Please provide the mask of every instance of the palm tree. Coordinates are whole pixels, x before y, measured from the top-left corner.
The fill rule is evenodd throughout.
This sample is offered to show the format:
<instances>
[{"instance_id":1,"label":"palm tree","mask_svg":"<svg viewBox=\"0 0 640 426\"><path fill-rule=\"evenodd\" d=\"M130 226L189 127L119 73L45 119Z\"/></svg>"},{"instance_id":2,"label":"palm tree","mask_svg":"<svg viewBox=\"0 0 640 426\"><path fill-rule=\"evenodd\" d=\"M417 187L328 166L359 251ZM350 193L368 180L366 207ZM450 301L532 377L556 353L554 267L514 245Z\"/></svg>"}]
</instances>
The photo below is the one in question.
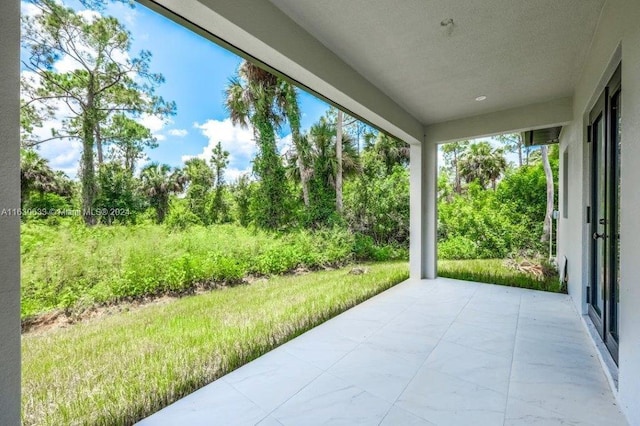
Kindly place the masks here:
<instances>
[{"instance_id":1,"label":"palm tree","mask_svg":"<svg viewBox=\"0 0 640 426\"><path fill-rule=\"evenodd\" d=\"M384 163L388 174L390 174L392 169L395 164L408 164L409 160L410 148L405 142L383 133L379 132L376 137L373 147L378 156Z\"/></svg>"},{"instance_id":2,"label":"palm tree","mask_svg":"<svg viewBox=\"0 0 640 426\"><path fill-rule=\"evenodd\" d=\"M157 223L162 223L166 216L169 206L169 198L172 193L181 192L184 188L186 179L183 173L178 169L171 169L170 165L164 164L152 163L143 168L141 172L141 178L143 190L149 198L150 205L156 210L156 217Z\"/></svg>"},{"instance_id":3,"label":"palm tree","mask_svg":"<svg viewBox=\"0 0 640 426\"><path fill-rule=\"evenodd\" d=\"M477 181L483 189L486 189L490 182L494 191L495 189L497 180L506 169L507 165L503 150L499 148L494 149L488 142L483 141L471 144L468 149L459 161L460 174L468 184L473 181Z\"/></svg>"},{"instance_id":4,"label":"palm tree","mask_svg":"<svg viewBox=\"0 0 640 426\"><path fill-rule=\"evenodd\" d=\"M448 163L454 175L454 190L457 194L461 194L462 190L460 170L460 159L464 154L469 145L469 141L465 140L445 144L441 147L445 164Z\"/></svg>"},{"instance_id":5,"label":"palm tree","mask_svg":"<svg viewBox=\"0 0 640 426\"><path fill-rule=\"evenodd\" d=\"M58 170L54 172L54 178L56 187L55 192L59 195L63 197L69 198L73 195L74 187L74 183L69 178L63 171Z\"/></svg>"},{"instance_id":6,"label":"palm tree","mask_svg":"<svg viewBox=\"0 0 640 426\"><path fill-rule=\"evenodd\" d=\"M258 153L254 161L254 172L261 180L261 190L257 193L256 205L257 210L256 221L262 226L273 229L279 227L283 222L286 211L285 206L286 199L285 170L277 149L275 132L283 120L283 113L277 101L281 84L276 76L244 60L241 65L236 76L232 77L226 90L226 97L225 106L230 115L232 123L246 128L251 124L258 147Z\"/></svg>"},{"instance_id":7,"label":"palm tree","mask_svg":"<svg viewBox=\"0 0 640 426\"><path fill-rule=\"evenodd\" d=\"M293 145L296 152L296 166L299 171L299 174L304 203L307 208L309 207L309 192L310 164L308 139L302 137L300 130L300 122L301 114L299 106L297 89L291 84L282 79L278 79L279 84L276 93L276 102L289 123L291 131Z\"/></svg>"},{"instance_id":8,"label":"palm tree","mask_svg":"<svg viewBox=\"0 0 640 426\"><path fill-rule=\"evenodd\" d=\"M57 192L58 185L57 184L56 175L49 166L47 160L43 159L34 149L21 149L20 153L21 167L21 200L22 206L28 199L29 195L32 191L36 191L41 194L48 192Z\"/></svg>"},{"instance_id":9,"label":"palm tree","mask_svg":"<svg viewBox=\"0 0 640 426\"><path fill-rule=\"evenodd\" d=\"M311 223L316 225L325 223L336 211L340 212L337 200L340 169L337 153L338 146L337 129L334 123L323 117L315 124L311 128L308 134L302 136L309 145L310 176L309 185L310 205L308 211L308 219ZM355 140L343 134L342 141L342 160L341 165L342 173L347 176L361 171ZM295 165L295 162L290 159L291 163L290 173L295 177L299 176L299 171Z\"/></svg>"},{"instance_id":10,"label":"palm tree","mask_svg":"<svg viewBox=\"0 0 640 426\"><path fill-rule=\"evenodd\" d=\"M308 137L310 146L310 156L314 164L312 175L316 176L321 175L325 176L326 184L335 189L339 169L337 151L337 129L333 125L323 118L319 122L312 126ZM355 141L350 136L343 134L342 138L342 161L341 168L344 176L350 176L359 173L361 169L360 161Z\"/></svg>"}]
</instances>

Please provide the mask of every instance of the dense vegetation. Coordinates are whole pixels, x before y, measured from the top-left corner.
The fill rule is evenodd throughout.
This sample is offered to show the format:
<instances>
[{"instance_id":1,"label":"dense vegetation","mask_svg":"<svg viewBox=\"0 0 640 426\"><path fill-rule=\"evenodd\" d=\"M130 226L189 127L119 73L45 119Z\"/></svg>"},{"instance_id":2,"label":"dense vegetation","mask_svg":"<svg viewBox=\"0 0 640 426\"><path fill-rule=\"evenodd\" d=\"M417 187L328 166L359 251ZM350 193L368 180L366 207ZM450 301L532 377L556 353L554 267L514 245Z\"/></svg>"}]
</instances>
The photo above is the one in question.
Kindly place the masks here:
<instances>
[{"instance_id":1,"label":"dense vegetation","mask_svg":"<svg viewBox=\"0 0 640 426\"><path fill-rule=\"evenodd\" d=\"M30 333L23 336L23 424L28 425L108 424L122 425L131 424L322 322L407 278L408 274L405 261L361 266L367 273L357 275L349 273L351 268L261 280L251 285L245 285L136 308L131 311L95 319L67 328Z\"/></svg>"},{"instance_id":2,"label":"dense vegetation","mask_svg":"<svg viewBox=\"0 0 640 426\"><path fill-rule=\"evenodd\" d=\"M53 226L36 223L22 225L22 317L27 318L47 311L60 310L73 314L96 305L163 294L180 294L198 289L212 288L220 284L237 284L250 275L261 276L284 273L298 269L315 269L339 266L354 260L354 251L366 251L367 258L381 249L366 247L348 232L339 228L310 232L301 230L278 236L233 225L193 226L186 231L173 231L158 225L117 226L89 228L69 223ZM388 258L393 254L389 249L378 255Z\"/></svg>"},{"instance_id":3,"label":"dense vegetation","mask_svg":"<svg viewBox=\"0 0 640 426\"><path fill-rule=\"evenodd\" d=\"M130 55L131 35L115 18L98 15L90 19L54 0L32 0L41 13L23 18L23 47L29 58L24 61L22 118L23 296L23 317L58 309L72 312L97 304L239 282L249 275L281 274L299 268L314 268L342 264L350 260L384 260L408 256L409 222L408 145L332 108L308 129L301 129L298 90L288 82L245 60L227 83L225 107L233 123L253 129L258 149L251 175L242 175L234 183L224 180L230 154L218 142L210 158L190 158L180 167L154 163L136 167L158 143L138 119L143 115L163 118L176 112L176 105L156 95L156 88L164 82L162 75L151 71L151 52ZM557 149L530 150L517 135L501 136L501 143L463 141L441 147L444 161L439 178L439 257L443 259L503 258L509 255L538 255L545 252L550 231L544 226L549 220L549 176L557 177ZM36 147L55 138L82 141L79 180L73 180L51 169ZM37 137L37 130L64 105L75 113L47 138ZM292 147L282 156L275 141L286 131L291 133ZM76 63L77 69L60 73L50 66L61 58ZM518 152L518 165L507 162L507 151ZM84 1L99 11L104 1ZM82 40L82 55L77 50L78 40Z\"/></svg>"}]
</instances>

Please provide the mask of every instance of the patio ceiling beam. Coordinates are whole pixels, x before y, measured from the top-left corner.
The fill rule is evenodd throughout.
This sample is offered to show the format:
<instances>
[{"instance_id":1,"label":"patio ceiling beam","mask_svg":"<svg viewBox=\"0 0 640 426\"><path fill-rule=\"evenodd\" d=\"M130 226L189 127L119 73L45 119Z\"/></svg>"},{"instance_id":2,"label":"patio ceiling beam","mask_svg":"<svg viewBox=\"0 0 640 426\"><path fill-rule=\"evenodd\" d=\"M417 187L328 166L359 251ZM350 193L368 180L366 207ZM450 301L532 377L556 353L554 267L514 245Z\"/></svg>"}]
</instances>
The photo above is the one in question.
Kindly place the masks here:
<instances>
[{"instance_id":1,"label":"patio ceiling beam","mask_svg":"<svg viewBox=\"0 0 640 426\"><path fill-rule=\"evenodd\" d=\"M567 97L546 102L533 104L501 111L484 114L430 125L425 128L425 139L426 143L436 144L490 136L507 133L517 133L530 130L566 125L573 120L573 101L571 97Z\"/></svg>"},{"instance_id":2,"label":"patio ceiling beam","mask_svg":"<svg viewBox=\"0 0 640 426\"><path fill-rule=\"evenodd\" d=\"M379 89L363 77L269 1L257 0L140 0L141 3L190 28L246 58L254 58L281 74L309 89L334 104L339 105L352 114L387 132L412 144L422 144L424 137L422 123L415 118Z\"/></svg>"}]
</instances>

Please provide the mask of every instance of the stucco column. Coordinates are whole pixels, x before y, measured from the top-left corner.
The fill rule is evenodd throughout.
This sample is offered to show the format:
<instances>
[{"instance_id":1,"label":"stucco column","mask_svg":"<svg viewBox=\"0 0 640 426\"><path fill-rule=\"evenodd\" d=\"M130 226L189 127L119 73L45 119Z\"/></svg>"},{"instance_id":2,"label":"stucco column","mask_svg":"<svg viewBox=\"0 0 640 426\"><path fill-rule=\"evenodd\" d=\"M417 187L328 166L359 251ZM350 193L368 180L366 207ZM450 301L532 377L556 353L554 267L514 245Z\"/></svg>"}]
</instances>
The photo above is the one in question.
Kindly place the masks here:
<instances>
[{"instance_id":1,"label":"stucco column","mask_svg":"<svg viewBox=\"0 0 640 426\"><path fill-rule=\"evenodd\" d=\"M426 144L421 145L411 145L410 158L410 278L415 279L434 279L437 275L437 144Z\"/></svg>"},{"instance_id":2,"label":"stucco column","mask_svg":"<svg viewBox=\"0 0 640 426\"><path fill-rule=\"evenodd\" d=\"M21 365L20 354L20 239L19 234L20 224L18 215L7 215L7 209L18 209L20 204L19 161L19 48L20 26L20 2L16 0L5 0L0 3L0 74L0 141L0 425L20 425L20 369Z\"/></svg>"}]
</instances>

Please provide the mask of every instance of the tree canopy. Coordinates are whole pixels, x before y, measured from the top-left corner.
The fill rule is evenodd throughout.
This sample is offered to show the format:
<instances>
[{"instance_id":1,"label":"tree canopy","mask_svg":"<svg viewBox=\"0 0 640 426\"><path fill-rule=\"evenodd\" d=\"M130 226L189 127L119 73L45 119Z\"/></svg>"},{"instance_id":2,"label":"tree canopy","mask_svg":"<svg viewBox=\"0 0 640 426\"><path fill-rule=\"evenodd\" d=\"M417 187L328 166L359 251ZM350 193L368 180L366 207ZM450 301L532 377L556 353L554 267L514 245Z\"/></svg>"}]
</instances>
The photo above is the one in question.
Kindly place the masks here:
<instances>
[{"instance_id":1,"label":"tree canopy","mask_svg":"<svg viewBox=\"0 0 640 426\"><path fill-rule=\"evenodd\" d=\"M99 14L91 15L82 15L54 0L31 1L39 10L38 14L22 16L22 45L29 53L29 58L22 61L23 67L29 72L22 77L23 143L26 147L32 147L53 139L76 139L81 141L83 150L81 164L82 201L85 223L95 225L95 219L90 213L97 194L94 154L98 155L98 164L103 163L103 151L104 135L112 137L114 130L112 122L146 114L165 116L175 113L175 103L166 101L155 93L156 86L164 82L163 76L150 70L151 52L142 50L137 57L130 57L131 35L117 19ZM51 117L62 113L61 129L53 131L50 138L33 138L33 130L47 117ZM149 138L138 129L132 134L143 137L138 139L129 134L129 142L148 143ZM85 2L97 8L105 4L100 1ZM69 70L56 68L64 60ZM113 114L119 114L120 118L114 118Z\"/></svg>"}]
</instances>

